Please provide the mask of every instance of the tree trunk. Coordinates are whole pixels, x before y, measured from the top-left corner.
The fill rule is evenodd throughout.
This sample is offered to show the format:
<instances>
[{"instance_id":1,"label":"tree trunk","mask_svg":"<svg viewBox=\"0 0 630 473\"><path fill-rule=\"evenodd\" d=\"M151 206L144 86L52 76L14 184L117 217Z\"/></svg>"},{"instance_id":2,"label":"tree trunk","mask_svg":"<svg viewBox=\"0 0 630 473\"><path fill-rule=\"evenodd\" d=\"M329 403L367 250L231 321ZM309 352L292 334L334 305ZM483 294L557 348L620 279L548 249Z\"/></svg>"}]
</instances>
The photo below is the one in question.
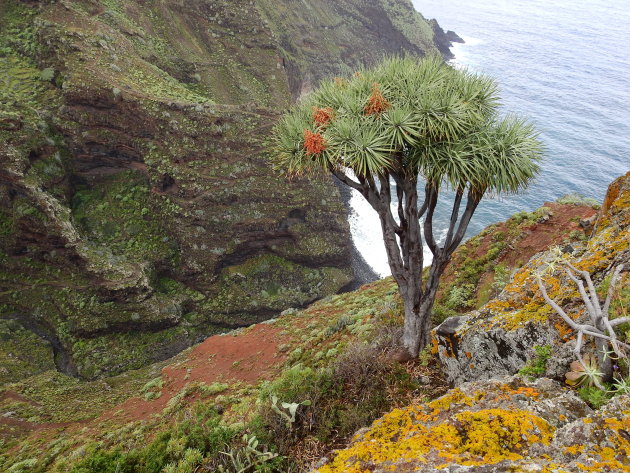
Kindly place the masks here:
<instances>
[{"instance_id":1,"label":"tree trunk","mask_svg":"<svg viewBox=\"0 0 630 473\"><path fill-rule=\"evenodd\" d=\"M593 338L596 346L596 353L598 361L598 365L599 371L603 374L602 381L607 382L611 382L613 379L613 365L612 361L611 356L606 354L609 350L608 342L599 338Z\"/></svg>"},{"instance_id":2,"label":"tree trunk","mask_svg":"<svg viewBox=\"0 0 630 473\"><path fill-rule=\"evenodd\" d=\"M465 184L458 187L445 243L443 247L438 246L433 235L433 214L435 210L439 193L439 187L436 183L428 182L425 186L425 201L418 209L417 180L417 173L412 176L396 171L386 171L379 175L357 175L358 182L351 179L341 170L331 167L331 172L343 182L360 192L379 215L389 265L404 303L405 317L402 344L412 357L417 357L419 353L431 340L431 314L440 278L454 250L463 239L469 222L481 198L484 193L469 187L466 208L460 219L459 212L465 189ZM434 256L426 284L423 285L423 242L420 220L426 212L424 235L428 246ZM390 177L395 181L398 200L398 223L393 216L391 206L391 190Z\"/></svg>"},{"instance_id":3,"label":"tree trunk","mask_svg":"<svg viewBox=\"0 0 630 473\"><path fill-rule=\"evenodd\" d=\"M435 261L430 274L426 289L424 293L420 292L420 281L411 281L411 287L419 289L405 292L400 291L404 304L404 327L402 341L403 346L413 358L416 358L421 350L431 342L432 318L432 309L436 295L440 276L443 271L445 264L439 261Z\"/></svg>"},{"instance_id":4,"label":"tree trunk","mask_svg":"<svg viewBox=\"0 0 630 473\"><path fill-rule=\"evenodd\" d=\"M432 321L431 317L433 304L435 296L424 298L421 304L417 305L407 300L404 301L404 328L402 340L402 344L412 357L416 358L424 347L430 343L431 339Z\"/></svg>"}]
</instances>

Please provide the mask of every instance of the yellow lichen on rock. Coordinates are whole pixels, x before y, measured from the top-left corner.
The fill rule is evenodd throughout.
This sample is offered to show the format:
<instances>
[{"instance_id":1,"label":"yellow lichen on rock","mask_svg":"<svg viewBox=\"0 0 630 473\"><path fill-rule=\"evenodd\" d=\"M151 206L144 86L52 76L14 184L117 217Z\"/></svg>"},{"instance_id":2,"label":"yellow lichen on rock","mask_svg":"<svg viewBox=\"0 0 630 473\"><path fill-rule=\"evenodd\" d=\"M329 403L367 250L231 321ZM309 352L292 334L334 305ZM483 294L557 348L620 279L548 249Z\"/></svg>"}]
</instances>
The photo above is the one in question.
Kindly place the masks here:
<instances>
[{"instance_id":1,"label":"yellow lichen on rock","mask_svg":"<svg viewBox=\"0 0 630 473\"><path fill-rule=\"evenodd\" d=\"M334 460L316 471L323 473L369 472L376 468L393 471L404 464L424 464L427 457L438 458L442 464L457 464L470 466L494 464L506 460L517 460L523 458L522 454L533 444L540 443L548 446L555 429L543 419L524 410L490 409L475 411L463 411L441 422L436 421L436 415L421 415L422 409L414 406L405 409L396 409L376 422L369 431L349 448L339 452Z\"/></svg>"}]
</instances>

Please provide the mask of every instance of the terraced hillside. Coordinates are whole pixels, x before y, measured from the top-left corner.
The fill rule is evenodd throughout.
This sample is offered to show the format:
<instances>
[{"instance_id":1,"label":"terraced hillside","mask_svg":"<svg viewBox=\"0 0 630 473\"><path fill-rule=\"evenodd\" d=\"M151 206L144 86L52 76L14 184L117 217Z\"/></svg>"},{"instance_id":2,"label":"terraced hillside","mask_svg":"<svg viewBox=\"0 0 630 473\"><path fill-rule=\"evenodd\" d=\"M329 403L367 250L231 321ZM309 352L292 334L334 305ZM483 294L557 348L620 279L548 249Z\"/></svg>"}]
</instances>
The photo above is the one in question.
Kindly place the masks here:
<instances>
[{"instance_id":1,"label":"terraced hillside","mask_svg":"<svg viewBox=\"0 0 630 473\"><path fill-rule=\"evenodd\" d=\"M299 306L338 291L354 282L348 225L338 191L330 180L317 178L286 181L267 166L267 135L282 109L325 75L338 74L396 51L418 54L433 50L432 31L408 1L273 1L81 0L39 1L5 0L0 8L0 321L12 345L24 347L23 373L35 373L47 369L52 360L62 372L88 378L138 367L169 356L215 332L263 320L288 307ZM21 369L12 369L4 377L19 380Z\"/></svg>"}]
</instances>

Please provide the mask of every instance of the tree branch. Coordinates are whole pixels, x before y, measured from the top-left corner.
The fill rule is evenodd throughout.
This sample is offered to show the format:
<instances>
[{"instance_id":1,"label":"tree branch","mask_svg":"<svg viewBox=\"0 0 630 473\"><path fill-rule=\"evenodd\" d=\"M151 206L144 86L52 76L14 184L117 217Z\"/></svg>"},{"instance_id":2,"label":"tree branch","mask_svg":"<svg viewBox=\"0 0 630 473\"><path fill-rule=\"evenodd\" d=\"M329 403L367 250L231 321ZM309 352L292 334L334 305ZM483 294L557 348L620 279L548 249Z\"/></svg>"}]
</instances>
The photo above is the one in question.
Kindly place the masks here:
<instances>
[{"instance_id":1,"label":"tree branch","mask_svg":"<svg viewBox=\"0 0 630 473\"><path fill-rule=\"evenodd\" d=\"M568 268L565 268L565 271L569 277L577 286L584 303L586 307L592 321L596 326L598 320L601 316L598 312L594 307L593 303L589 297L586 293L584 286L581 280L578 279L571 271L572 266L567 263Z\"/></svg>"},{"instance_id":2,"label":"tree branch","mask_svg":"<svg viewBox=\"0 0 630 473\"><path fill-rule=\"evenodd\" d=\"M483 196L483 192L475 192L472 188L468 191L467 200L467 204L464 213L461 218L457 231L452 240L449 246L445 246L446 254L450 256L454 250L458 247L465 235L468 225L480 201Z\"/></svg>"},{"instance_id":3,"label":"tree branch","mask_svg":"<svg viewBox=\"0 0 630 473\"><path fill-rule=\"evenodd\" d=\"M401 233L401 228L395 220L392 213L391 208L391 189L389 179L389 173L385 173L383 176L379 177L380 185L381 188L379 193L379 197L381 201L382 206L390 225L399 236Z\"/></svg>"},{"instance_id":4,"label":"tree branch","mask_svg":"<svg viewBox=\"0 0 630 473\"><path fill-rule=\"evenodd\" d=\"M591 297L590 298L598 316L602 316L601 308L598 296L589 273L586 271L579 270L570 263L566 261L566 265L574 271L582 276L586 282Z\"/></svg>"},{"instance_id":5,"label":"tree branch","mask_svg":"<svg viewBox=\"0 0 630 473\"><path fill-rule=\"evenodd\" d=\"M448 248L450 246L453 234L454 229L458 219L459 214L459 210L463 194L463 188L458 188L456 193L455 200L453 204L452 212L448 230L444 246L444 248Z\"/></svg>"},{"instance_id":6,"label":"tree branch","mask_svg":"<svg viewBox=\"0 0 630 473\"><path fill-rule=\"evenodd\" d=\"M363 194L363 188L360 183L353 180L342 171L331 166L330 172L338 179L345 184L352 188L357 190Z\"/></svg>"},{"instance_id":7,"label":"tree branch","mask_svg":"<svg viewBox=\"0 0 630 473\"><path fill-rule=\"evenodd\" d=\"M407 228L407 219L405 215L404 203L405 195L403 186L396 175L392 174L396 183L396 189L398 204L397 210L401 228Z\"/></svg>"},{"instance_id":8,"label":"tree branch","mask_svg":"<svg viewBox=\"0 0 630 473\"><path fill-rule=\"evenodd\" d=\"M425 189L425 201L428 211L424 223L424 233L427 244L434 257L438 256L439 250L436 244L433 233L433 215L437 203L438 191L436 186L427 182Z\"/></svg>"},{"instance_id":9,"label":"tree branch","mask_svg":"<svg viewBox=\"0 0 630 473\"><path fill-rule=\"evenodd\" d=\"M610 322L611 327L615 327L615 326L630 322L630 317L620 317L622 318L618 318L611 321Z\"/></svg>"},{"instance_id":10,"label":"tree branch","mask_svg":"<svg viewBox=\"0 0 630 473\"><path fill-rule=\"evenodd\" d=\"M616 285L621 274L624 268L623 263L617 266L614 272L609 285L605 302L602 311L604 314L608 314L609 309L615 289ZM612 322L615 322L620 319L616 319L616 320Z\"/></svg>"}]
</instances>

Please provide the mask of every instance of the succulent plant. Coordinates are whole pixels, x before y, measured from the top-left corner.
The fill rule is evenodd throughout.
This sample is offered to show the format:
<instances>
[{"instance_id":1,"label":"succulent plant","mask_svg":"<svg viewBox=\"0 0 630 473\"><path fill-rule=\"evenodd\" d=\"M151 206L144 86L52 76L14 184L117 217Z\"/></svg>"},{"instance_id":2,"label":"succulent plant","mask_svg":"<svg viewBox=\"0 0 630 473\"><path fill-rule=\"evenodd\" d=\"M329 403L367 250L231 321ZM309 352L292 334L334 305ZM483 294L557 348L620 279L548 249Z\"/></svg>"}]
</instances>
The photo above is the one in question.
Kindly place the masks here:
<instances>
[{"instance_id":1,"label":"succulent plant","mask_svg":"<svg viewBox=\"0 0 630 473\"><path fill-rule=\"evenodd\" d=\"M573 361L570 366L570 370L565 375L566 383L572 386L580 386L584 385L589 387L594 386L601 387L601 382L604 375L599 369L596 357L594 355L586 354L579 360Z\"/></svg>"}]
</instances>

